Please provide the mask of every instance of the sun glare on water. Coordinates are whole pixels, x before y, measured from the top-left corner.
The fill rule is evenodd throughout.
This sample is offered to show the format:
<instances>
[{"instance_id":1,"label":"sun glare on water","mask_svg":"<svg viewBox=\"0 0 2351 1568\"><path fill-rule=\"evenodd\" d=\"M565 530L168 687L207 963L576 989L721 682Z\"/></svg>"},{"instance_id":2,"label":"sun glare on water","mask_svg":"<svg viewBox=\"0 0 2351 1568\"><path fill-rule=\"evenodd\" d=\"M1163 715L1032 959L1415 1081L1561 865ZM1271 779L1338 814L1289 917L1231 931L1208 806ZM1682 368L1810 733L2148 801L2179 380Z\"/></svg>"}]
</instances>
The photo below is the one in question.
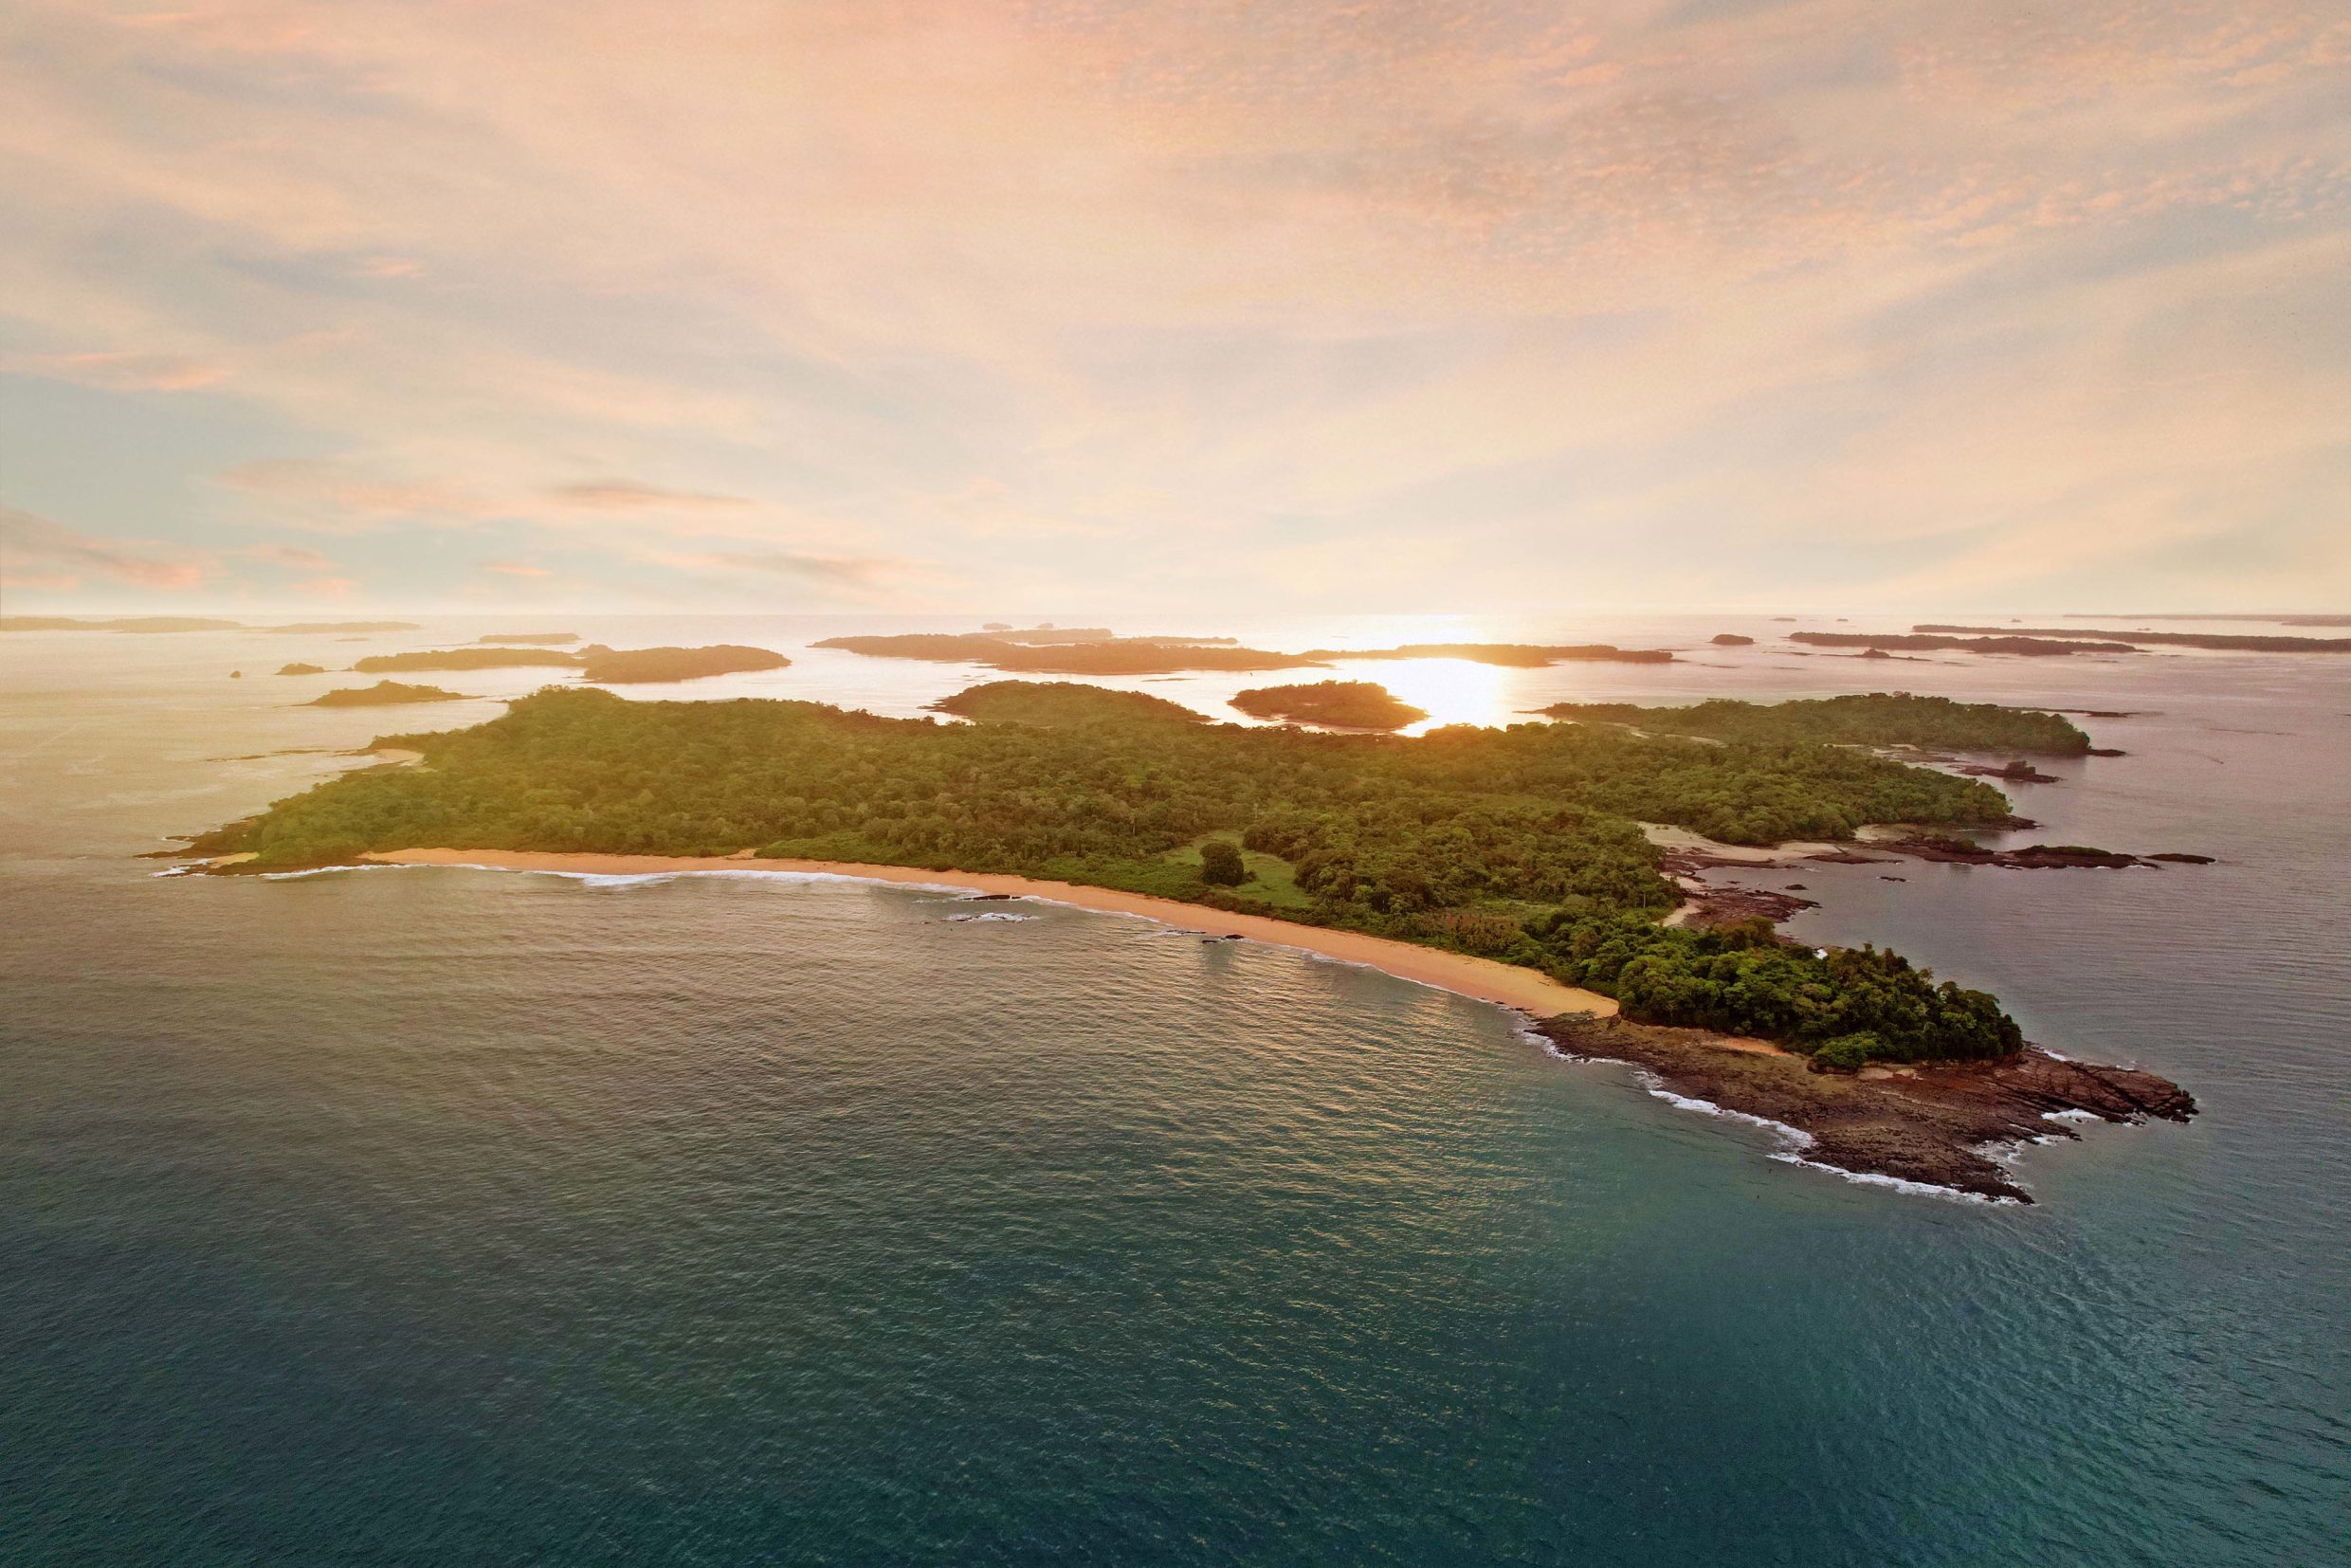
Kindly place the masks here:
<instances>
[{"instance_id":1,"label":"sun glare on water","mask_svg":"<svg viewBox=\"0 0 2351 1568\"><path fill-rule=\"evenodd\" d=\"M1431 719L1411 728L1411 734L1452 724L1500 726L1513 721L1506 688L1509 670L1457 658L1403 661L1381 665L1376 673L1367 670L1359 678L1377 681L1400 700L1428 712Z\"/></svg>"}]
</instances>

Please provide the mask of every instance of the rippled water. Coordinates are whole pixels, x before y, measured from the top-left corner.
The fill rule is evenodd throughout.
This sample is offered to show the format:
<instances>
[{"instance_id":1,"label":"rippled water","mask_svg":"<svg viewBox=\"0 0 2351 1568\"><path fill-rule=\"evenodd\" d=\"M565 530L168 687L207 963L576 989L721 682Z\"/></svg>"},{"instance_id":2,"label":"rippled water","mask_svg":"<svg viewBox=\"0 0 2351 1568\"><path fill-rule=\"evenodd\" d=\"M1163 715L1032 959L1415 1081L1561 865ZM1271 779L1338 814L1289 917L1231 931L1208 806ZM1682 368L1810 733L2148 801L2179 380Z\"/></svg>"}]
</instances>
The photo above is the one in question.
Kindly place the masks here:
<instances>
[{"instance_id":1,"label":"rippled water","mask_svg":"<svg viewBox=\"0 0 2351 1568\"><path fill-rule=\"evenodd\" d=\"M938 894L745 876L607 884L469 871L384 870L282 881L157 880L132 854L348 765L335 756L263 754L361 742L382 716L301 710L265 668L328 650L212 637L9 639L0 660L0 1557L13 1562L1502 1561L1923 1564L2331 1562L2346 1558L2351 975L2341 929L2351 853L2351 664L2212 657L1876 666L1752 650L1666 670L1607 665L1463 677L1458 689L1497 714L1565 696L1777 695L1882 684L2152 712L2087 726L2130 756L2067 765L2068 782L2015 792L2054 839L2220 854L2221 866L2116 874L1861 866L1752 874L1824 900L1799 933L1889 941L2008 998L2033 1035L2069 1053L2141 1061L2190 1085L2205 1117L2027 1153L2032 1210L1906 1196L1774 1162L1767 1134L1668 1107L1617 1068L1555 1062L1495 1011L1347 966L1041 905L993 922ZM615 641L763 640L801 662L741 684L906 712L963 683L961 670L800 654L805 623L576 627ZM1642 642L1769 622L1494 628L1494 633ZM1207 707L1246 681L1129 683ZM1396 641L1391 628L1319 628L1300 641ZM490 694L537 684L494 673L448 684Z\"/></svg>"}]
</instances>

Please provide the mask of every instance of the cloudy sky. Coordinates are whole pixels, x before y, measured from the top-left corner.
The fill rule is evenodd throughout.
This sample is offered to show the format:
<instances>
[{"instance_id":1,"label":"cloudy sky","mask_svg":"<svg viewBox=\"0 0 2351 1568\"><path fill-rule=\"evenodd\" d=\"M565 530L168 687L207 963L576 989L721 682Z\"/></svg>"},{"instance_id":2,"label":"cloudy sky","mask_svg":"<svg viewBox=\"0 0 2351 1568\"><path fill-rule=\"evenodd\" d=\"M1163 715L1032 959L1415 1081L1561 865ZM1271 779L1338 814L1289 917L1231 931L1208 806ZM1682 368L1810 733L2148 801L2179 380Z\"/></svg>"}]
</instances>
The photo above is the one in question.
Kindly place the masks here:
<instances>
[{"instance_id":1,"label":"cloudy sky","mask_svg":"<svg viewBox=\"0 0 2351 1568\"><path fill-rule=\"evenodd\" d=\"M1522 5L1462 0L937 1L333 0L333 4L6 0L0 45L0 564L7 609L547 606L805 610L1596 609L1674 605L1961 609L2351 609L2351 18L2339 4L1859 0Z\"/></svg>"}]
</instances>

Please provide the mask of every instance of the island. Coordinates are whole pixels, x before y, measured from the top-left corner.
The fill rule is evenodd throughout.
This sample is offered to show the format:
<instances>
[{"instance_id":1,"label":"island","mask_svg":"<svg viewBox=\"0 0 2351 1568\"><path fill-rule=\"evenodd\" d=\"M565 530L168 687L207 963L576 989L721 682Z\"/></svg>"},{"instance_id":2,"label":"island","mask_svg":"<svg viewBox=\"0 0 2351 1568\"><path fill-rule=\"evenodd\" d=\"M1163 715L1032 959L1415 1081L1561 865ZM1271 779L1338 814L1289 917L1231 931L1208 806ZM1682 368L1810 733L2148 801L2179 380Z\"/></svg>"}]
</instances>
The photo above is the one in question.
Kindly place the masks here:
<instances>
[{"instance_id":1,"label":"island","mask_svg":"<svg viewBox=\"0 0 2351 1568\"><path fill-rule=\"evenodd\" d=\"M535 647L555 647L580 642L580 634L574 632L535 632L531 633L502 633L485 634L476 639L478 644Z\"/></svg>"},{"instance_id":2,"label":"island","mask_svg":"<svg viewBox=\"0 0 2351 1568\"><path fill-rule=\"evenodd\" d=\"M233 620L203 617L155 616L96 619L55 616L16 615L0 617L0 631L101 631L137 633L175 633L233 630L249 630L292 633L352 633L402 631L423 629L415 623L392 621L297 623L260 628Z\"/></svg>"},{"instance_id":3,"label":"island","mask_svg":"<svg viewBox=\"0 0 2351 1568\"><path fill-rule=\"evenodd\" d=\"M169 633L248 629L241 622L210 618L159 616L103 619L30 615L0 615L0 631L103 631L132 633Z\"/></svg>"},{"instance_id":4,"label":"island","mask_svg":"<svg viewBox=\"0 0 2351 1568\"><path fill-rule=\"evenodd\" d=\"M1669 663L1674 657L1668 649L1623 649L1608 645L1419 644L1371 649L1317 648L1298 654L1239 647L1231 638L1120 637L1089 630L1085 635L1059 635L1057 641L1037 641L1039 632L996 634L922 633L829 638L811 646L874 656L974 664L1012 673L1111 676L1115 677L1195 671L1244 671L1323 667L1340 661L1455 659L1513 667L1540 667L1562 662Z\"/></svg>"},{"instance_id":5,"label":"island","mask_svg":"<svg viewBox=\"0 0 2351 1568\"><path fill-rule=\"evenodd\" d=\"M276 673L281 676L296 676L314 675L326 673L325 667L313 664L297 662L283 665Z\"/></svg>"},{"instance_id":6,"label":"island","mask_svg":"<svg viewBox=\"0 0 2351 1568\"><path fill-rule=\"evenodd\" d=\"M732 645L720 645L693 647L665 647L617 651L597 644L579 653L582 680L601 684L671 683L726 674L779 669L790 665L789 658L765 648Z\"/></svg>"},{"instance_id":7,"label":"island","mask_svg":"<svg viewBox=\"0 0 2351 1568\"><path fill-rule=\"evenodd\" d=\"M358 673L392 673L425 671L460 671L507 667L576 667L579 661L574 655L563 651L500 647L456 647L369 656L356 660L352 667Z\"/></svg>"},{"instance_id":8,"label":"island","mask_svg":"<svg viewBox=\"0 0 2351 1568\"><path fill-rule=\"evenodd\" d=\"M1923 624L1913 629L1915 632L1943 634L1997 631L2013 636L2050 636L2087 639L2108 644L2152 644L2220 651L2351 653L2351 639L2288 636L2146 631L2112 631L2078 628L2057 629L2005 629ZM2315 617L2292 624L2329 625L2325 619Z\"/></svg>"},{"instance_id":9,"label":"island","mask_svg":"<svg viewBox=\"0 0 2351 1568\"><path fill-rule=\"evenodd\" d=\"M1701 930L1664 923L1682 902L1642 824L1663 824L1735 846L1851 839L1866 824L1904 823L1954 830L2013 823L2006 797L1992 786L1838 743L1718 741L1639 733L1612 723L1448 726L1418 738L1204 723L1186 709L1132 694L1002 682L950 700L973 720L893 720L803 701L632 702L589 687L549 687L473 728L379 740L422 756L423 766L348 774L194 840L189 849L229 874L361 862L739 867L750 863L1036 894L1278 940L1353 943L1342 954L1547 1013L1614 1012L1628 1022L1704 1035L1711 1052L1784 1054L1770 1092L1850 1099L1857 1074L1923 1139L1951 1148L1955 1186L2018 1197L2003 1176L1968 1168L1933 1087L1970 1065L2002 1073L2017 1118L2070 1108L2104 1116L2141 1076L2073 1064L2059 1072L1991 994L1942 981L1891 951L1792 945L1760 918ZM1820 1150L1822 1162L1898 1175L1920 1167L1864 1138ZM1697 1075L1675 1053L1631 1034L1616 1052L1678 1084ZM2185 1114L2192 1102L2132 1090L2133 1114ZM1727 1079L1718 1104L1743 1110L1742 1090Z\"/></svg>"},{"instance_id":10,"label":"island","mask_svg":"<svg viewBox=\"0 0 2351 1568\"><path fill-rule=\"evenodd\" d=\"M1541 667L1560 663L1595 662L1658 664L1674 662L1670 649L1629 649L1604 644L1562 646L1452 643L1406 645L1381 649L1316 649L1303 656L1311 661L1453 659L1508 667Z\"/></svg>"},{"instance_id":11,"label":"island","mask_svg":"<svg viewBox=\"0 0 2351 1568\"><path fill-rule=\"evenodd\" d=\"M451 701L470 700L465 695L428 685L407 684L387 680L366 688L344 688L330 691L302 705L332 707L348 707L392 705Z\"/></svg>"},{"instance_id":12,"label":"island","mask_svg":"<svg viewBox=\"0 0 2351 1568\"><path fill-rule=\"evenodd\" d=\"M1129 722L1157 720L1192 724L1207 724L1208 717L1165 699L1143 693L1122 692L1083 684L1001 681L970 687L929 705L933 711L985 722L1053 726L1098 724L1112 720Z\"/></svg>"},{"instance_id":13,"label":"island","mask_svg":"<svg viewBox=\"0 0 2351 1568\"><path fill-rule=\"evenodd\" d=\"M1332 681L1242 690L1231 699L1231 707L1253 718L1335 728L1391 732L1429 718L1428 712L1401 702L1376 683Z\"/></svg>"},{"instance_id":14,"label":"island","mask_svg":"<svg viewBox=\"0 0 2351 1568\"><path fill-rule=\"evenodd\" d=\"M1713 645L1724 647L1736 647L1752 646L1757 640L1752 636L1726 632L1713 635L1709 640Z\"/></svg>"},{"instance_id":15,"label":"island","mask_svg":"<svg viewBox=\"0 0 2351 1568\"><path fill-rule=\"evenodd\" d=\"M1886 650L1955 650L2025 657L2050 657L2095 653L2138 652L2129 645L2095 640L2057 640L2031 635L1964 636L1942 634L1876 634L1800 631L1789 634L1789 641L1811 646L1862 647L1876 656L1888 656Z\"/></svg>"},{"instance_id":16,"label":"island","mask_svg":"<svg viewBox=\"0 0 2351 1568\"><path fill-rule=\"evenodd\" d=\"M733 645L618 650L602 645L592 645L575 652L542 647L474 646L372 656L357 660L352 668L360 673L471 670L511 667L543 667L576 671L584 681L605 684L683 681L723 674L787 667L792 661L769 649Z\"/></svg>"},{"instance_id":17,"label":"island","mask_svg":"<svg viewBox=\"0 0 2351 1568\"><path fill-rule=\"evenodd\" d=\"M1898 692L1876 692L1766 704L1720 698L1680 707L1561 702L1540 710L1546 717L1581 722L1627 725L1649 734L1672 734L1747 743L1795 743L1878 746L2078 757L2091 752L2090 737L2057 713Z\"/></svg>"},{"instance_id":18,"label":"island","mask_svg":"<svg viewBox=\"0 0 2351 1568\"><path fill-rule=\"evenodd\" d=\"M907 634L833 637L811 645L819 648L844 650L867 656L976 665L1013 673L1112 676L1131 676L1199 670L1251 671L1321 665L1321 659L1243 647L1236 645L1151 638L1095 637L1042 643L1013 640L1022 634L911 633Z\"/></svg>"}]
</instances>

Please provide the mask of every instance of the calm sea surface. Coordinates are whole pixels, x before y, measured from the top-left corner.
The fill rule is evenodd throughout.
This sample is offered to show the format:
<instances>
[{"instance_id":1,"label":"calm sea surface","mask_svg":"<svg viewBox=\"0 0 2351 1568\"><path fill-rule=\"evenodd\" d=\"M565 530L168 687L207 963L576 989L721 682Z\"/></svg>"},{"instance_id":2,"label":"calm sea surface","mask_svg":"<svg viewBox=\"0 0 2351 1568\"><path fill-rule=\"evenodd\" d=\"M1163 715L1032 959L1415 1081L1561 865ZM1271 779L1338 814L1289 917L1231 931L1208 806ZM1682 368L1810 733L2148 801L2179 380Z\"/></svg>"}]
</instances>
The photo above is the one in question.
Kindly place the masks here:
<instances>
[{"instance_id":1,"label":"calm sea surface","mask_svg":"<svg viewBox=\"0 0 2351 1568\"><path fill-rule=\"evenodd\" d=\"M1144 1563L2294 1564L2351 1562L2351 660L2202 655L1863 664L1776 648L1773 621L1179 626L1282 647L1500 636L1693 647L1686 665L1500 671L1451 664L1362 667L1441 718L1494 721L1564 696L1659 701L1885 688L2134 712L2084 724L2129 756L2059 764L2065 782L2013 792L2046 840L2219 855L2219 866L2123 873L1825 865L1751 876L1824 901L1798 935L1885 941L2006 998L2032 1036L2066 1053L2149 1065L2196 1091L2202 1118L2026 1152L2029 1210L1904 1194L1777 1161L1764 1132L1668 1106L1620 1069L1551 1060L1497 1011L1354 968L1043 905L975 906L919 891L750 876L600 881L447 870L368 870L285 880L156 879L137 854L326 777L377 729L478 722L492 702L386 714L295 706L338 680L268 671L538 625L456 622L387 637L13 635L0 642L0 1556L9 1563ZM792 654L791 669L643 695L811 697L904 715L986 673L804 650L847 621L563 619L611 643L755 641ZM1122 682L1213 711L1248 677ZM537 672L436 677L485 698L529 690ZM1765 640L1723 654L1702 645L1725 629Z\"/></svg>"}]
</instances>

